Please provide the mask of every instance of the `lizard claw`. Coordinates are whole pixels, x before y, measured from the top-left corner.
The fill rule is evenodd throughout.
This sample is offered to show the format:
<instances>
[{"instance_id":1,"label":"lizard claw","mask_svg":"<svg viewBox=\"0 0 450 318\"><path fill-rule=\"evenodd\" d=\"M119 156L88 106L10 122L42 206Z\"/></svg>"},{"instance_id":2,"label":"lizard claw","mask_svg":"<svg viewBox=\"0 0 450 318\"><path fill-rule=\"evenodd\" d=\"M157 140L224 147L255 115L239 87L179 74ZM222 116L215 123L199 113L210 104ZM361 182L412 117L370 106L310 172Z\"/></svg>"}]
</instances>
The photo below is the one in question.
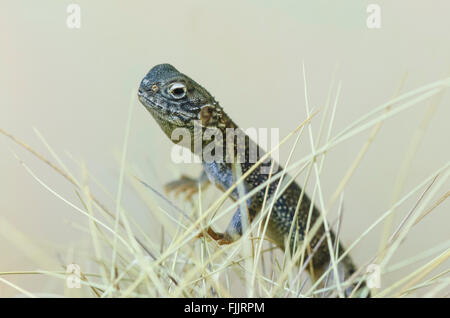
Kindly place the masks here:
<instances>
[{"instance_id":1,"label":"lizard claw","mask_svg":"<svg viewBox=\"0 0 450 318\"><path fill-rule=\"evenodd\" d=\"M178 197L180 193L185 192L186 194L186 199L189 200L193 197L192 196L198 192L198 186L199 182L197 180L184 175L182 175L180 179L167 183L164 187L165 193L174 192L176 198Z\"/></svg>"},{"instance_id":2,"label":"lizard claw","mask_svg":"<svg viewBox=\"0 0 450 318\"><path fill-rule=\"evenodd\" d=\"M235 242L229 239L222 239L217 241L218 245L227 245L232 243Z\"/></svg>"},{"instance_id":3,"label":"lizard claw","mask_svg":"<svg viewBox=\"0 0 450 318\"><path fill-rule=\"evenodd\" d=\"M166 194L167 193L174 191L177 198L180 193L185 192L186 194L186 200L191 200L192 196L198 192L200 185L205 190L210 183L204 171L201 176L197 179L193 178L183 175L177 180L170 182L164 186Z\"/></svg>"},{"instance_id":4,"label":"lizard claw","mask_svg":"<svg viewBox=\"0 0 450 318\"><path fill-rule=\"evenodd\" d=\"M233 239L232 241L229 237L228 239L228 235L214 231L211 227L208 227L207 231L206 232L209 235L208 236L218 243L218 245L224 245L233 243ZM200 232L197 236L197 238L200 238L205 236L204 234L205 232L204 232Z\"/></svg>"}]
</instances>

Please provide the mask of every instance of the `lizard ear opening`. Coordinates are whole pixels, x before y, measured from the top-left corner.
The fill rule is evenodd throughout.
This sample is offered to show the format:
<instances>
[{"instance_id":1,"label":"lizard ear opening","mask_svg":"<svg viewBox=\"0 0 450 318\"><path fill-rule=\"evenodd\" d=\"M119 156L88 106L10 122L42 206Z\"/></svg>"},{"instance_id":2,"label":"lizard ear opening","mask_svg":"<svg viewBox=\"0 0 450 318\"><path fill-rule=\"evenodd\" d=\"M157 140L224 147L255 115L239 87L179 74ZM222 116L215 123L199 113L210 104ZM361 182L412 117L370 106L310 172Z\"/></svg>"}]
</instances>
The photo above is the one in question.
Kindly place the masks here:
<instances>
[{"instance_id":1,"label":"lizard ear opening","mask_svg":"<svg viewBox=\"0 0 450 318\"><path fill-rule=\"evenodd\" d=\"M170 86L169 90L168 90L171 96L176 99L180 99L186 96L186 87L184 84L180 83L175 83Z\"/></svg>"},{"instance_id":2,"label":"lizard ear opening","mask_svg":"<svg viewBox=\"0 0 450 318\"><path fill-rule=\"evenodd\" d=\"M202 126L207 127L209 123L213 116L213 109L210 105L206 105L202 107L199 114L198 113L198 118L201 120Z\"/></svg>"}]
</instances>

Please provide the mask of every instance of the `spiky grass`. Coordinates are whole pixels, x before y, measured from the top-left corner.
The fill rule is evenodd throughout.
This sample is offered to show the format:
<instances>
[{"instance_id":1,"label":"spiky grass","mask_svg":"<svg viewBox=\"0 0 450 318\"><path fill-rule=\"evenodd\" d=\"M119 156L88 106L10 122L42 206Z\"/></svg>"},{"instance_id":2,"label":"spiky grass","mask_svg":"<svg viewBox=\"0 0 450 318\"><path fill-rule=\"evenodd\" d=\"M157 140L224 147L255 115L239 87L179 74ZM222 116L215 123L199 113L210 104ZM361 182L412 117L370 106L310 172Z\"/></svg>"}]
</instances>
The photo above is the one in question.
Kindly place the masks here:
<instances>
[{"instance_id":1,"label":"spiky grass","mask_svg":"<svg viewBox=\"0 0 450 318\"><path fill-rule=\"evenodd\" d=\"M48 165L73 185L79 200L78 204L70 201L48 185L24 162L16 155L26 171L47 190L74 210L87 218L87 225L80 227L91 236L92 253L86 257L97 269L93 272L81 272L81 296L108 297L219 297L239 296L262 297L343 297L343 289L354 282L360 282L367 277L366 266L375 263L379 265L382 275L428 259L426 264L406 274L396 282L379 290L371 290L375 297L402 297L414 295L426 287L428 297L439 295L450 285L449 269L434 273L450 256L450 240L391 266L390 261L412 228L444 202L450 193L436 199L437 192L444 186L450 172L450 162L435 171L403 196L399 196L407 169L399 174L391 208L386 211L348 245L345 253L339 257L328 232L334 227L339 239L340 227L345 220L342 210L343 190L364 156L385 120L431 98L430 111L435 106L441 93L450 86L450 77L402 94L396 93L392 99L354 121L340 132L332 134L341 86L339 82L334 102L331 98L334 84L331 85L324 109L314 112L309 108L306 73L303 69L305 88L305 102L308 118L287 136L249 171L239 176L239 181L207 208L203 201L204 189L199 188L198 196L188 211L181 210L166 197L148 184L138 167L132 167L126 158L132 110L136 100L131 101L121 160L117 195L110 194L83 163L76 162L83 177L78 180L36 129L36 133L54 160L48 159L20 140L0 128L0 132L33 154ZM292 256L289 251L279 251L264 237L268 226L264 218L272 213L273 204L291 182L302 173L306 174L303 189L312 181L314 186L311 199L321 209L321 215L315 223L308 221L306 238ZM216 243L196 236L204 229L232 213L239 206L245 210L245 200L257 191L265 190L270 182L277 182L277 192L271 197L266 194L261 212L247 228L241 239L233 244L219 247ZM356 135L372 128L369 136L330 199L326 200L321 185L321 174L328 151ZM0 225L4 236L31 255L42 269L34 271L0 272L0 283L15 289L22 295L32 297L36 295L7 280L8 275L45 275L59 279L64 283L67 278L66 272L52 268L57 262L2 218ZM385 227L379 250L363 264L351 278L332 286L320 287L331 272L337 273L337 264L349 253L372 231L384 221ZM337 208L339 218L324 223L326 231L322 238L330 248L331 266L313 285L304 273L311 259L305 251L312 252L309 242L331 210ZM242 180L274 151L295 136L295 141L283 170L269 175L269 180L246 195L242 189ZM162 238L145 231L122 204L123 187L126 182L131 185L152 213L155 223L163 229ZM305 131L308 131L311 153L297 160L293 158L294 149ZM417 202L392 232L393 214L412 197ZM102 202L90 190L93 183L103 191L110 202ZM224 206L226 198L236 187L241 195L240 200ZM404 163L408 167L420 132L413 139ZM314 136L311 128L319 111L322 116L318 135ZM302 192L295 215L305 193ZM107 206L115 206L113 212Z\"/></svg>"}]
</instances>

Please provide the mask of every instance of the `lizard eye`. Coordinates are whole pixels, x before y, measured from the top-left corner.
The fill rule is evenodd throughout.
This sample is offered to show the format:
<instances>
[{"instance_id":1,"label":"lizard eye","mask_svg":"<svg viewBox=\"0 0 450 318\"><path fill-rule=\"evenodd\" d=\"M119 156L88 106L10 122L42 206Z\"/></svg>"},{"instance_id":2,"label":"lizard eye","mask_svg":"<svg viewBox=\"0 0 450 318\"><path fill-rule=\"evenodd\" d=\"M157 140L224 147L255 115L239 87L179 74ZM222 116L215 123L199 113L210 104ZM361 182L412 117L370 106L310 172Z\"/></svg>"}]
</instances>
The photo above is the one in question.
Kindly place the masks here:
<instances>
[{"instance_id":1,"label":"lizard eye","mask_svg":"<svg viewBox=\"0 0 450 318\"><path fill-rule=\"evenodd\" d=\"M169 93L172 94L170 95L176 99L180 99L186 96L186 88L184 84L180 83L175 83L171 85L169 89Z\"/></svg>"}]
</instances>

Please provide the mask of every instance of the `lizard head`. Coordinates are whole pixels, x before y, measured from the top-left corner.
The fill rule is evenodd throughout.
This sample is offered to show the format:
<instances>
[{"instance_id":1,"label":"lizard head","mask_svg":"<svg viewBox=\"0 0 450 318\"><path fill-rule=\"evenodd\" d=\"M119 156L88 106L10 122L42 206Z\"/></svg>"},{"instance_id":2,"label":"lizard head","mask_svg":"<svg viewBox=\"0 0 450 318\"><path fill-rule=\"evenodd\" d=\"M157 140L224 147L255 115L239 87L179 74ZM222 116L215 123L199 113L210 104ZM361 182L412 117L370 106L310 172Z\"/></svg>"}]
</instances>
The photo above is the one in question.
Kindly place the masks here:
<instances>
[{"instance_id":1,"label":"lizard head","mask_svg":"<svg viewBox=\"0 0 450 318\"><path fill-rule=\"evenodd\" d=\"M187 76L179 72L176 68L169 64L160 64L153 67L146 75L141 82L138 93L139 100L152 115L170 139L172 131L176 128L183 127L193 131L194 127L194 122L197 121L204 126L218 126L222 114L220 106L209 93L209 92Z\"/></svg>"}]
</instances>

